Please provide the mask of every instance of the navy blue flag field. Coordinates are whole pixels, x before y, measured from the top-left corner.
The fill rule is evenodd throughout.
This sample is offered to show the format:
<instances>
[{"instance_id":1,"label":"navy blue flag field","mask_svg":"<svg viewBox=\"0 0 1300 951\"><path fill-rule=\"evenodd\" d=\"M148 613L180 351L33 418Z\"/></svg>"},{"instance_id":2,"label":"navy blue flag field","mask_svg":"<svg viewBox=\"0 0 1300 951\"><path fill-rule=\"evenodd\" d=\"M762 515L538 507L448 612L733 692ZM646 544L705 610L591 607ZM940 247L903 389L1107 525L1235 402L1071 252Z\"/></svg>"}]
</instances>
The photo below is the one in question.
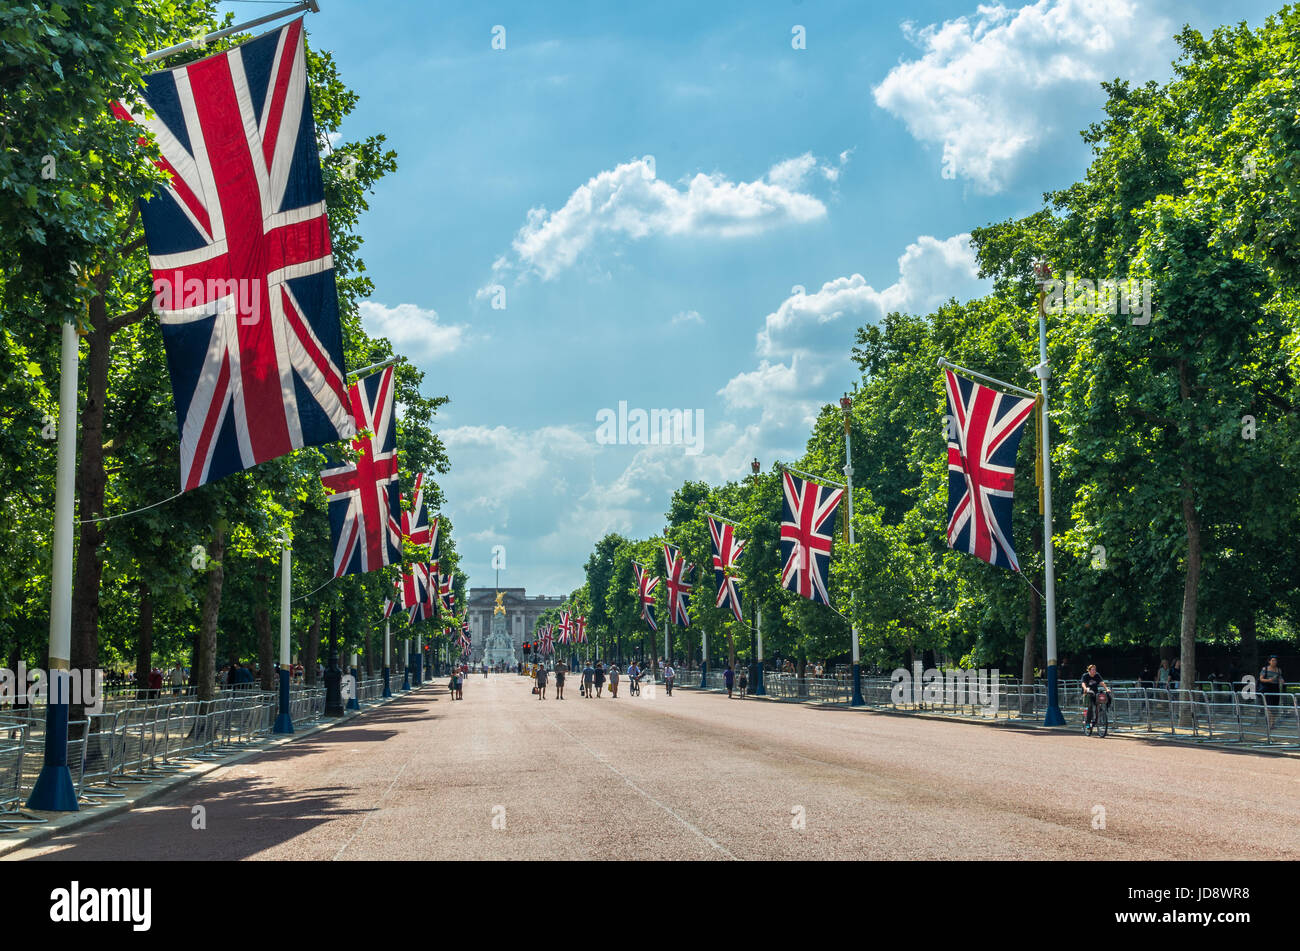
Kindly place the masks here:
<instances>
[{"instance_id":1,"label":"navy blue flag field","mask_svg":"<svg viewBox=\"0 0 1300 951\"><path fill-rule=\"evenodd\" d=\"M946 386L951 423L948 428L948 462L949 476L947 544L955 550L969 553L986 562L1015 571L1020 570L1012 542L1012 512L1016 457L1025 424L1036 407L1033 399L1012 396L957 375L946 370Z\"/></svg>"},{"instance_id":2,"label":"navy blue flag field","mask_svg":"<svg viewBox=\"0 0 1300 951\"><path fill-rule=\"evenodd\" d=\"M333 443L355 434L348 403L331 243L306 70L302 21L297 21L220 54L147 76L141 100L114 104L114 115L153 135L162 158L156 163L171 179L140 207L154 282L154 305L166 350L180 435L181 487L185 491L304 447Z\"/></svg>"},{"instance_id":3,"label":"navy blue flag field","mask_svg":"<svg viewBox=\"0 0 1300 951\"><path fill-rule=\"evenodd\" d=\"M828 590L830 555L838 508L844 489L826 487L783 470L783 501L781 530L779 543L782 565L781 582L783 587L815 602L830 605Z\"/></svg>"}]
</instances>

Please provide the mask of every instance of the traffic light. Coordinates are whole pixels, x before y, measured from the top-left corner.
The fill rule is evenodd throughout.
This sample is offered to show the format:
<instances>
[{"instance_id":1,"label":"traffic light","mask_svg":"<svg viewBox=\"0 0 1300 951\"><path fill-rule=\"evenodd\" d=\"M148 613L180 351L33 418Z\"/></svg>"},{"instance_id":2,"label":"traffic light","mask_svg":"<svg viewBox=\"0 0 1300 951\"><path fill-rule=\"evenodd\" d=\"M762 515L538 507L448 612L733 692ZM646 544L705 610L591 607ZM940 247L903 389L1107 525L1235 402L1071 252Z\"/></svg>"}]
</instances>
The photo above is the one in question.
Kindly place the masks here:
<instances>
[{"instance_id":1,"label":"traffic light","mask_svg":"<svg viewBox=\"0 0 1300 951\"><path fill-rule=\"evenodd\" d=\"M525 641L522 645L522 651L526 654L531 652L531 642Z\"/></svg>"}]
</instances>

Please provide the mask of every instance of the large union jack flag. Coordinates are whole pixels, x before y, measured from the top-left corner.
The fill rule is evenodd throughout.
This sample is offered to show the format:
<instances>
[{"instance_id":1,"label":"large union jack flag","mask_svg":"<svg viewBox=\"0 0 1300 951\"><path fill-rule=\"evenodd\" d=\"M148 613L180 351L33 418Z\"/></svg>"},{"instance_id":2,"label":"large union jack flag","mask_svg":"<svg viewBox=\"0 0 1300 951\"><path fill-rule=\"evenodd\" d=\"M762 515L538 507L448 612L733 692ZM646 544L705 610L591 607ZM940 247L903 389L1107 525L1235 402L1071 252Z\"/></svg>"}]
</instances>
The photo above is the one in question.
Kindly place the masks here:
<instances>
[{"instance_id":1,"label":"large union jack flag","mask_svg":"<svg viewBox=\"0 0 1300 951\"><path fill-rule=\"evenodd\" d=\"M578 616L572 620L573 632L573 640L578 643L587 643L587 638L586 627L587 619L583 616Z\"/></svg>"},{"instance_id":2,"label":"large union jack flag","mask_svg":"<svg viewBox=\"0 0 1300 951\"><path fill-rule=\"evenodd\" d=\"M829 605L830 599L827 592L831 546L838 506L845 491L799 478L788 471L783 471L783 501L781 530L779 543L782 562L781 582L783 587L813 601Z\"/></svg>"},{"instance_id":3,"label":"large union jack flag","mask_svg":"<svg viewBox=\"0 0 1300 951\"><path fill-rule=\"evenodd\" d=\"M364 433L351 442L357 459L328 467L320 473L328 495L335 577L371 571L400 561L401 517L393 402L393 368L389 367L380 373L372 374L354 383L349 390L356 427Z\"/></svg>"},{"instance_id":4,"label":"large union jack flag","mask_svg":"<svg viewBox=\"0 0 1300 951\"><path fill-rule=\"evenodd\" d=\"M681 627L690 627L690 618L688 612L689 598L693 589L693 583L687 580L686 575L694 576L696 566L692 564L687 566L679 549L665 542L663 546L666 569L665 581L671 622Z\"/></svg>"},{"instance_id":5,"label":"large union jack flag","mask_svg":"<svg viewBox=\"0 0 1300 951\"><path fill-rule=\"evenodd\" d=\"M955 550L967 552L991 564L1020 571L1012 543L1012 510L1016 457L1024 426L1034 411L1035 400L1008 395L947 371L946 386L951 422L948 427L948 464L949 476L947 544Z\"/></svg>"},{"instance_id":6,"label":"large union jack flag","mask_svg":"<svg viewBox=\"0 0 1300 951\"><path fill-rule=\"evenodd\" d=\"M560 622L558 628L560 642L567 644L572 642L573 636L573 629L571 615L569 611L565 610L560 613Z\"/></svg>"},{"instance_id":7,"label":"large union jack flag","mask_svg":"<svg viewBox=\"0 0 1300 951\"><path fill-rule=\"evenodd\" d=\"M306 69L301 19L223 53L146 77L142 100L127 106L115 102L114 114L154 135L169 183L140 205L154 281L155 305L167 354L180 435L181 487L185 491L303 447L337 442L354 434L345 387L341 334L330 237Z\"/></svg>"},{"instance_id":8,"label":"large union jack flag","mask_svg":"<svg viewBox=\"0 0 1300 951\"><path fill-rule=\"evenodd\" d=\"M708 516L708 520L712 544L712 560L717 590L716 608L729 607L738 622L743 620L741 602L734 570L734 566L743 552L748 540L735 539L733 525Z\"/></svg>"},{"instance_id":9,"label":"large union jack flag","mask_svg":"<svg viewBox=\"0 0 1300 951\"><path fill-rule=\"evenodd\" d=\"M654 615L655 591L660 579L649 574L649 569L635 562L633 564L639 599L642 605L641 615L653 631L659 630Z\"/></svg>"}]
</instances>

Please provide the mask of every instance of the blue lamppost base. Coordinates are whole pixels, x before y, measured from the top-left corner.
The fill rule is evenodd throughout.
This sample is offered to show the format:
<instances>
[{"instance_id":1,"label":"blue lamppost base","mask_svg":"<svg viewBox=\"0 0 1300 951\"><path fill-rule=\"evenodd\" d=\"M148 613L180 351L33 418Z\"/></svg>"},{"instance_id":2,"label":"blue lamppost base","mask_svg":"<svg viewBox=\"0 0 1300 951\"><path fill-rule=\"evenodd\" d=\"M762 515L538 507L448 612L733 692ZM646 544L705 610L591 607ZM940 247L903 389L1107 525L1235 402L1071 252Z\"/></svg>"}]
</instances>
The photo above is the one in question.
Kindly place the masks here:
<instances>
[{"instance_id":1,"label":"blue lamppost base","mask_svg":"<svg viewBox=\"0 0 1300 951\"><path fill-rule=\"evenodd\" d=\"M1066 722L1059 706L1058 691L1058 666L1053 664L1048 666L1047 673L1047 706L1043 726L1064 726Z\"/></svg>"},{"instance_id":2,"label":"blue lamppost base","mask_svg":"<svg viewBox=\"0 0 1300 951\"><path fill-rule=\"evenodd\" d=\"M27 809L46 811L75 812L79 810L76 792L67 763L69 712L68 703L51 703L47 707L46 731L44 762L36 783L26 804Z\"/></svg>"},{"instance_id":3,"label":"blue lamppost base","mask_svg":"<svg viewBox=\"0 0 1300 951\"><path fill-rule=\"evenodd\" d=\"M700 689L707 689L707 662L702 662L701 667L701 676Z\"/></svg>"},{"instance_id":4,"label":"blue lamppost base","mask_svg":"<svg viewBox=\"0 0 1300 951\"><path fill-rule=\"evenodd\" d=\"M422 684L424 679L423 675L422 662L421 656L418 653L413 656L411 665L414 671L414 675L413 682L417 685Z\"/></svg>"},{"instance_id":5,"label":"blue lamppost base","mask_svg":"<svg viewBox=\"0 0 1300 951\"><path fill-rule=\"evenodd\" d=\"M273 728L273 734L290 734L295 733L290 712L290 675L287 668L281 668L279 672L279 712Z\"/></svg>"},{"instance_id":6,"label":"blue lamppost base","mask_svg":"<svg viewBox=\"0 0 1300 951\"><path fill-rule=\"evenodd\" d=\"M411 689L409 661L407 665L404 669L404 678L400 689L403 691L408 691Z\"/></svg>"},{"instance_id":7,"label":"blue lamppost base","mask_svg":"<svg viewBox=\"0 0 1300 951\"><path fill-rule=\"evenodd\" d=\"M391 687L391 672L389 667L385 666L382 670L383 685L382 698L391 698L392 694Z\"/></svg>"},{"instance_id":8,"label":"blue lamppost base","mask_svg":"<svg viewBox=\"0 0 1300 951\"><path fill-rule=\"evenodd\" d=\"M852 693L850 701L850 706L864 706L865 702L861 690L861 669L860 664L854 663L852 666Z\"/></svg>"},{"instance_id":9,"label":"blue lamppost base","mask_svg":"<svg viewBox=\"0 0 1300 951\"><path fill-rule=\"evenodd\" d=\"M764 681L764 666L761 661L756 664L753 689L753 694L757 696L766 696Z\"/></svg>"}]
</instances>

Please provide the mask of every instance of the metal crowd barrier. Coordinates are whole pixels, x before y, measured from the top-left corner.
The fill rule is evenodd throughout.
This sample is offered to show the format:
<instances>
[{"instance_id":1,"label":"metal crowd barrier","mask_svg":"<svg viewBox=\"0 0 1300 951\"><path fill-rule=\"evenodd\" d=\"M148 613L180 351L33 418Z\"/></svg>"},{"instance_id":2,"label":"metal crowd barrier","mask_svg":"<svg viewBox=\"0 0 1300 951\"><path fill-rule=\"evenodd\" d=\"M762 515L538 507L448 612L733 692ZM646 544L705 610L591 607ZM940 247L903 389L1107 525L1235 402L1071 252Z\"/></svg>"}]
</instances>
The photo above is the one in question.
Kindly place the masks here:
<instances>
[{"instance_id":1,"label":"metal crowd barrier","mask_svg":"<svg viewBox=\"0 0 1300 951\"><path fill-rule=\"evenodd\" d=\"M1155 734L1189 741L1300 748L1300 693L1267 694L1261 691L1248 700L1229 685L1207 684L1207 691L1141 687L1132 682L1112 682L1111 730ZM918 695L895 703L893 680L880 677L862 677L862 698L868 707L905 712L934 712L967 718L1041 720L1047 708L1047 687L1043 683L1025 684L1006 679L984 684L984 693L971 696L971 684L967 681L960 697L945 684L941 693L926 698L918 684ZM848 703L852 685L842 678L800 678L788 674L768 672L764 680L765 697L778 701ZM1068 722L1082 726L1085 714L1083 695L1076 682L1069 681L1058 684L1058 705ZM724 672L711 669L704 678L705 690L725 690ZM700 689L699 673L678 677L678 686ZM734 689L739 692L740 668L735 671Z\"/></svg>"}]
</instances>

